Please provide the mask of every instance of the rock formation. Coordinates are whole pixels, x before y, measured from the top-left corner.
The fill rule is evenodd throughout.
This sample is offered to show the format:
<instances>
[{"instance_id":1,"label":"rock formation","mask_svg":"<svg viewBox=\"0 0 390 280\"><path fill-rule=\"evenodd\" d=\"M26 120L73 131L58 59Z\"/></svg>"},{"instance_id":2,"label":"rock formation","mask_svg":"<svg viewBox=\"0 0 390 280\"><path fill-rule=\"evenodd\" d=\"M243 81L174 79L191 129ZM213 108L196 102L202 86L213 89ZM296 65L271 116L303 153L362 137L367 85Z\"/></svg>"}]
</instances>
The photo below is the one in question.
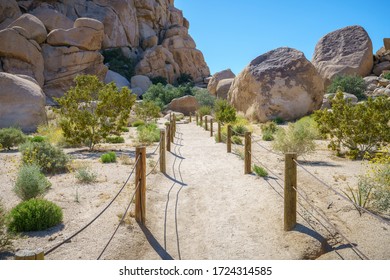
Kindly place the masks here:
<instances>
[{"instance_id":1,"label":"rock formation","mask_svg":"<svg viewBox=\"0 0 390 280\"><path fill-rule=\"evenodd\" d=\"M214 74L208 82L207 90L211 93L211 94L216 95L217 91L217 87L219 82L224 79L229 79L234 78L236 77L234 73L230 70L232 69L228 69L221 71Z\"/></svg>"},{"instance_id":2,"label":"rock formation","mask_svg":"<svg viewBox=\"0 0 390 280\"><path fill-rule=\"evenodd\" d=\"M317 69L320 74L325 80L325 85L329 85L331 79L337 75L358 75L364 77L371 73L373 65L373 51L371 39L363 28L359 26L349 26L344 28L331 32L320 39L316 46L312 61L313 64Z\"/></svg>"},{"instance_id":3,"label":"rock formation","mask_svg":"<svg viewBox=\"0 0 390 280\"><path fill-rule=\"evenodd\" d=\"M280 117L286 120L293 120L301 117L315 110L320 108L324 96L323 80L314 67L305 57L303 53L294 49L284 47L273 50L254 59L235 79L228 94L228 99L238 111L243 112L247 118L264 122Z\"/></svg>"},{"instance_id":4,"label":"rock formation","mask_svg":"<svg viewBox=\"0 0 390 280\"><path fill-rule=\"evenodd\" d=\"M199 108L199 104L195 97L193 96L184 96L184 97L173 99L168 105L166 109L167 111L171 111L183 113L183 114L188 116L191 112L193 114Z\"/></svg>"}]
</instances>

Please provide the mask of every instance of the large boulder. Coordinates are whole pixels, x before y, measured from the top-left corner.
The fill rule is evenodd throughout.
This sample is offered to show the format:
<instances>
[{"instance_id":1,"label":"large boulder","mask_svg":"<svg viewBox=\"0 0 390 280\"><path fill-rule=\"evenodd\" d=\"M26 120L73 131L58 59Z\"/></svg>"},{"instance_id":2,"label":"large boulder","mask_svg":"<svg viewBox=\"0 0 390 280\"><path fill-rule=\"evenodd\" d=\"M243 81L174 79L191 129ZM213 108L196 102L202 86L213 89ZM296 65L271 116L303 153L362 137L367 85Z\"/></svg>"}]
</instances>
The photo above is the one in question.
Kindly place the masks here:
<instances>
[{"instance_id":1,"label":"large boulder","mask_svg":"<svg viewBox=\"0 0 390 280\"><path fill-rule=\"evenodd\" d=\"M227 69L222 71L221 71L214 74L209 81L208 84L207 88L210 93L214 95L216 95L217 89L218 84L221 80L234 78L236 77L234 73L230 70L232 69Z\"/></svg>"},{"instance_id":2,"label":"large boulder","mask_svg":"<svg viewBox=\"0 0 390 280\"><path fill-rule=\"evenodd\" d=\"M142 75L136 75L131 78L131 87L134 88L139 88L142 90L142 94L146 92L152 84L151 79L150 81L149 77Z\"/></svg>"},{"instance_id":3,"label":"large boulder","mask_svg":"<svg viewBox=\"0 0 390 280\"><path fill-rule=\"evenodd\" d=\"M321 38L316 46L312 61L313 64L317 69L320 74L325 80L325 85L329 84L331 79L338 75L358 75L363 77L370 74L373 66L373 49L371 39L365 30L360 26L349 26L330 33Z\"/></svg>"},{"instance_id":4,"label":"large boulder","mask_svg":"<svg viewBox=\"0 0 390 280\"><path fill-rule=\"evenodd\" d=\"M76 76L80 74L89 74L98 76L102 81L106 75L108 69L103 63L103 56L97 51L84 51L74 46L70 47L55 47L45 44L42 47L45 67L44 71L45 79L45 83L43 90L48 97L61 97L73 85L73 81Z\"/></svg>"},{"instance_id":5,"label":"large boulder","mask_svg":"<svg viewBox=\"0 0 390 280\"><path fill-rule=\"evenodd\" d=\"M234 80L234 78L230 78L232 79L226 79L220 80L217 86L216 93L217 98L225 99L226 101L228 93L232 84Z\"/></svg>"},{"instance_id":6,"label":"large boulder","mask_svg":"<svg viewBox=\"0 0 390 280\"><path fill-rule=\"evenodd\" d=\"M182 113L185 115L190 115L188 114L193 113L199 108L199 104L198 102L194 96L185 96L183 97L174 99L168 104L167 109L168 110Z\"/></svg>"},{"instance_id":7,"label":"large boulder","mask_svg":"<svg viewBox=\"0 0 390 280\"><path fill-rule=\"evenodd\" d=\"M55 29L49 33L47 39L47 43L53 46L75 46L83 50L92 51L101 49L102 42L104 33L104 27L102 23L96 20L87 18L78 18L74 24L74 28L68 29L67 30L61 29Z\"/></svg>"},{"instance_id":8,"label":"large boulder","mask_svg":"<svg viewBox=\"0 0 390 280\"><path fill-rule=\"evenodd\" d=\"M69 29L73 28L74 22L74 21L70 19L61 13L54 9L47 7L43 7L41 6L31 11L31 14L38 18L44 25L46 28L48 32L50 32L55 29Z\"/></svg>"},{"instance_id":9,"label":"large boulder","mask_svg":"<svg viewBox=\"0 0 390 280\"><path fill-rule=\"evenodd\" d=\"M108 70L104 80L104 83L107 83L114 82L118 88L126 87L130 87L130 82L124 77L118 73L114 72L115 71Z\"/></svg>"},{"instance_id":10,"label":"large boulder","mask_svg":"<svg viewBox=\"0 0 390 280\"><path fill-rule=\"evenodd\" d=\"M12 27L0 31L0 55L3 66L3 71L14 74L21 74L30 76L37 80L40 86L42 86L44 82L43 69L44 71L44 63L40 47L35 40L28 40L28 32L24 29L20 27Z\"/></svg>"},{"instance_id":11,"label":"large boulder","mask_svg":"<svg viewBox=\"0 0 390 280\"><path fill-rule=\"evenodd\" d=\"M258 57L251 62L235 79L228 94L228 99L237 110L243 112L247 118L263 122L280 117L286 120L293 120L306 115L315 110L320 108L323 99L324 91L323 80L314 67L305 57L303 53L294 49L285 47L273 50Z\"/></svg>"},{"instance_id":12,"label":"large boulder","mask_svg":"<svg viewBox=\"0 0 390 280\"><path fill-rule=\"evenodd\" d=\"M9 24L20 16L22 15L17 3L16 0L0 0L0 30L6 28Z\"/></svg>"},{"instance_id":13,"label":"large boulder","mask_svg":"<svg viewBox=\"0 0 390 280\"><path fill-rule=\"evenodd\" d=\"M36 130L38 126L46 121L45 106L45 97L39 85L35 82L27 77L19 76L7 73L0 73L0 128L16 126L20 127L24 132L31 132Z\"/></svg>"},{"instance_id":14,"label":"large boulder","mask_svg":"<svg viewBox=\"0 0 390 280\"><path fill-rule=\"evenodd\" d=\"M29 38L34 40L39 44L43 43L46 39L47 35L47 32L45 27L43 23L36 17L30 14L24 14L11 23L8 27L8 28L12 27L17 26L21 27L27 31Z\"/></svg>"}]
</instances>

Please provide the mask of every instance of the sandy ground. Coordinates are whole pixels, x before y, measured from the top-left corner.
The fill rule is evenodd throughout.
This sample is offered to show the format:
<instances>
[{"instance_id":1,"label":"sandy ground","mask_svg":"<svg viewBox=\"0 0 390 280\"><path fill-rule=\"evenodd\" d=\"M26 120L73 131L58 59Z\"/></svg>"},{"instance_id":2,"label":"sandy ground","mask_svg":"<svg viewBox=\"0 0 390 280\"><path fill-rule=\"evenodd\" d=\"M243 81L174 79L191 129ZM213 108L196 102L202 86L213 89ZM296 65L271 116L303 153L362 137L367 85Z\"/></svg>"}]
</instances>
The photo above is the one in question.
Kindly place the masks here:
<instances>
[{"instance_id":1,"label":"sandy ground","mask_svg":"<svg viewBox=\"0 0 390 280\"><path fill-rule=\"evenodd\" d=\"M360 216L353 206L343 200L316 181L302 169L298 167L298 189L303 192L306 199L299 198L297 227L291 232L283 232L283 201L282 196L284 158L268 152L256 143L252 144L254 157L253 163L266 166L270 172L266 179L244 174L244 163L235 153L227 154L225 144L217 144L208 132L193 124L178 124L175 144L167 155L167 174L151 173L147 179L147 221L145 226L138 225L133 218L133 208L101 259L326 259L361 259L359 255L352 250L354 246L370 259L390 259L390 227L365 214ZM79 185L71 172L49 178L53 185L46 198L60 205L64 211L64 224L48 231L29 234L14 241L15 249L39 249L47 250L73 233L93 218L106 205L122 186L134 165L123 164L121 160L114 164L102 164L99 160L100 154L73 149L68 151L79 161L87 162L98 175L98 182L91 185ZM134 191L134 184L130 183L108 210L93 224L82 233L47 256L46 259L96 259L113 233ZM316 152L304 158L303 166L333 187L340 189L356 185L358 175L362 174L364 169L361 163L334 157L326 148L326 143L320 141ZM1 152L0 157L0 195L9 210L19 201L12 191L20 156L14 152ZM102 147L130 156L134 160L134 149L131 138L136 133L132 130L126 136L126 145ZM158 158L158 154L153 154L155 146L148 147L148 171L151 171ZM345 241L305 200L316 206L317 210L353 244ZM269 149L270 143L262 141L258 143ZM1 258L12 258L12 254L1 254Z\"/></svg>"}]
</instances>

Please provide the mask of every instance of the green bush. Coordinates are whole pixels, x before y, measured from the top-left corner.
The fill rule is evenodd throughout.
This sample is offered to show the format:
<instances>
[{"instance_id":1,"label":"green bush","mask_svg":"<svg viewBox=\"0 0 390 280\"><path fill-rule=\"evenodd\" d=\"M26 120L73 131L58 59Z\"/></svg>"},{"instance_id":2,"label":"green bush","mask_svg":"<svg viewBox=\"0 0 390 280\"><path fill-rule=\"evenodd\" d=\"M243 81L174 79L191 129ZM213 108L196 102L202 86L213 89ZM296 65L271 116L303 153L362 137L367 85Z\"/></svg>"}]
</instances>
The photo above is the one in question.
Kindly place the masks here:
<instances>
[{"instance_id":1,"label":"green bush","mask_svg":"<svg viewBox=\"0 0 390 280\"><path fill-rule=\"evenodd\" d=\"M266 123L261 125L261 129L262 133L270 132L272 134L276 133L276 132L278 129L276 122L268 122Z\"/></svg>"},{"instance_id":2,"label":"green bush","mask_svg":"<svg viewBox=\"0 0 390 280\"><path fill-rule=\"evenodd\" d=\"M116 162L116 153L114 152L110 152L106 153L102 155L101 156L101 161L104 163L111 163Z\"/></svg>"},{"instance_id":3,"label":"green bush","mask_svg":"<svg viewBox=\"0 0 390 280\"><path fill-rule=\"evenodd\" d=\"M230 104L225 100L219 99L215 102L215 106L214 108L216 119L218 122L225 123L231 123L236 121L237 117L236 113L236 109Z\"/></svg>"},{"instance_id":4,"label":"green bush","mask_svg":"<svg viewBox=\"0 0 390 280\"><path fill-rule=\"evenodd\" d=\"M269 131L265 131L267 132L263 132L262 136L262 140L267 141L273 141L274 139L274 135Z\"/></svg>"},{"instance_id":5,"label":"green bush","mask_svg":"<svg viewBox=\"0 0 390 280\"><path fill-rule=\"evenodd\" d=\"M195 89L194 90L194 95L196 99L198 102L199 106L207 106L211 108L213 108L215 104L216 98L215 96L211 95L207 89L197 88Z\"/></svg>"},{"instance_id":6,"label":"green bush","mask_svg":"<svg viewBox=\"0 0 390 280\"><path fill-rule=\"evenodd\" d=\"M55 204L49 201L42 199L34 198L27 201L22 202L10 211L8 218L8 229L12 232L18 232L39 231L48 229L61 223L63 218L63 214L61 208Z\"/></svg>"},{"instance_id":7,"label":"green bush","mask_svg":"<svg viewBox=\"0 0 390 280\"><path fill-rule=\"evenodd\" d=\"M279 125L286 123L285 122L285 121L282 117L278 116L272 120L274 122Z\"/></svg>"},{"instance_id":8,"label":"green bush","mask_svg":"<svg viewBox=\"0 0 390 280\"><path fill-rule=\"evenodd\" d=\"M138 138L139 142L146 144L150 144L154 142L159 142L160 140L160 131L157 126L156 124L152 123L153 124L148 124L143 126L139 126L137 129L138 133Z\"/></svg>"},{"instance_id":9,"label":"green bush","mask_svg":"<svg viewBox=\"0 0 390 280\"><path fill-rule=\"evenodd\" d=\"M123 76L129 80L130 80L133 75L134 77L136 63L130 58L126 58L128 57L124 56L120 48L116 48L118 49L103 50L102 54L104 58L104 64L108 64L108 68L113 71L118 73Z\"/></svg>"},{"instance_id":10,"label":"green bush","mask_svg":"<svg viewBox=\"0 0 390 280\"><path fill-rule=\"evenodd\" d=\"M365 82L363 78L359 76L355 76L347 75L345 76L337 76L331 81L331 85L327 88L327 92L330 93L335 93L340 89L341 91L353 94L360 100L363 100L367 98L364 94L366 87Z\"/></svg>"},{"instance_id":11,"label":"green bush","mask_svg":"<svg viewBox=\"0 0 390 280\"><path fill-rule=\"evenodd\" d=\"M4 149L6 149L10 150L12 147L17 146L25 142L26 141L26 137L21 130L22 129L16 128L11 128L6 128L0 129L0 143Z\"/></svg>"},{"instance_id":12,"label":"green bush","mask_svg":"<svg viewBox=\"0 0 390 280\"><path fill-rule=\"evenodd\" d=\"M51 184L41 172L39 166L35 164L29 165L22 165L19 171L17 179L13 190L19 198L23 200L23 201L43 195L51 185Z\"/></svg>"},{"instance_id":13,"label":"green bush","mask_svg":"<svg viewBox=\"0 0 390 280\"><path fill-rule=\"evenodd\" d=\"M193 82L193 78L190 74L186 73L183 73L177 78L176 82L178 85L191 84L192 86Z\"/></svg>"},{"instance_id":14,"label":"green bush","mask_svg":"<svg viewBox=\"0 0 390 280\"><path fill-rule=\"evenodd\" d=\"M253 170L257 176L261 177L265 177L268 176L268 172L263 168L259 166L255 165L253 165Z\"/></svg>"},{"instance_id":15,"label":"green bush","mask_svg":"<svg viewBox=\"0 0 390 280\"><path fill-rule=\"evenodd\" d=\"M233 135L231 139L233 144L242 145L243 141L242 143L242 138L236 135Z\"/></svg>"},{"instance_id":16,"label":"green bush","mask_svg":"<svg viewBox=\"0 0 390 280\"><path fill-rule=\"evenodd\" d=\"M290 123L286 129L280 129L276 132L275 139L273 143L273 147L274 149L283 153L294 152L301 155L314 151L315 147L315 143L314 140L318 138L319 134L317 127L310 125L307 119L302 119L294 123Z\"/></svg>"},{"instance_id":17,"label":"green bush","mask_svg":"<svg viewBox=\"0 0 390 280\"><path fill-rule=\"evenodd\" d=\"M144 102L137 103L134 109L137 118L146 122L153 119L159 118L161 110L161 109L155 102L151 101L142 101Z\"/></svg>"},{"instance_id":18,"label":"green bush","mask_svg":"<svg viewBox=\"0 0 390 280\"><path fill-rule=\"evenodd\" d=\"M161 76L158 76L150 78L151 82L155 85L160 83L160 84L164 85L164 86L168 84L167 79L167 78Z\"/></svg>"},{"instance_id":19,"label":"green bush","mask_svg":"<svg viewBox=\"0 0 390 280\"><path fill-rule=\"evenodd\" d=\"M87 167L82 167L78 169L77 168L75 175L75 176L79 183L85 184L89 184L95 182L96 182L97 176L97 174L95 173ZM102 160L103 162L103 159Z\"/></svg>"},{"instance_id":20,"label":"green bush","mask_svg":"<svg viewBox=\"0 0 390 280\"><path fill-rule=\"evenodd\" d=\"M54 146L47 142L27 142L19 147L22 154L22 159L23 163L28 164L34 164L38 165L43 173L48 174L50 173L53 174L64 172L66 171L67 165L69 160L68 156L64 153L62 149Z\"/></svg>"},{"instance_id":21,"label":"green bush","mask_svg":"<svg viewBox=\"0 0 390 280\"><path fill-rule=\"evenodd\" d=\"M144 101L152 101L156 104L162 109L174 99L182 97L188 95L194 95L193 88L188 84L175 87L171 85L165 85L160 84L150 86L146 93L142 96Z\"/></svg>"},{"instance_id":22,"label":"green bush","mask_svg":"<svg viewBox=\"0 0 390 280\"><path fill-rule=\"evenodd\" d=\"M106 142L109 143L116 144L121 143L125 143L125 141L123 137L119 136L110 136L106 138Z\"/></svg>"},{"instance_id":23,"label":"green bush","mask_svg":"<svg viewBox=\"0 0 390 280\"><path fill-rule=\"evenodd\" d=\"M138 120L134 121L131 125L133 127L137 127L146 125L144 124L146 123L142 120Z\"/></svg>"},{"instance_id":24,"label":"green bush","mask_svg":"<svg viewBox=\"0 0 390 280\"><path fill-rule=\"evenodd\" d=\"M390 142L390 126L388 125L390 121L390 98L383 96L373 99L369 98L367 101L353 105L343 99L343 95L340 90L332 101L332 110L320 110L315 112L314 117L318 124L320 132L325 136L329 136L331 140L328 147L340 154L342 148L346 148L348 156L352 158L362 158L367 153L371 153L385 144Z\"/></svg>"},{"instance_id":25,"label":"green bush","mask_svg":"<svg viewBox=\"0 0 390 280\"><path fill-rule=\"evenodd\" d=\"M129 128L127 127L122 127L121 130L121 132L129 132Z\"/></svg>"},{"instance_id":26,"label":"green bush","mask_svg":"<svg viewBox=\"0 0 390 280\"><path fill-rule=\"evenodd\" d=\"M232 134L235 135L240 136L244 136L246 132L248 132L249 131L247 127L246 126L241 124L237 124L232 127Z\"/></svg>"},{"instance_id":27,"label":"green bush","mask_svg":"<svg viewBox=\"0 0 390 280\"><path fill-rule=\"evenodd\" d=\"M11 249L12 245L12 243L11 236L8 234L6 226L6 221L5 216L6 218L7 214L3 205L2 201L0 199L0 252L7 251L5 250Z\"/></svg>"},{"instance_id":28,"label":"green bush","mask_svg":"<svg viewBox=\"0 0 390 280\"><path fill-rule=\"evenodd\" d=\"M198 114L201 118L207 115L211 115L212 109L211 107L207 106L201 106L197 111Z\"/></svg>"},{"instance_id":29,"label":"green bush","mask_svg":"<svg viewBox=\"0 0 390 280\"><path fill-rule=\"evenodd\" d=\"M382 77L385 79L390 80L390 72L385 72L387 73L382 74Z\"/></svg>"},{"instance_id":30,"label":"green bush","mask_svg":"<svg viewBox=\"0 0 390 280\"><path fill-rule=\"evenodd\" d=\"M31 142L42 142L46 141L46 138L44 136L36 135L38 136L34 136L27 139Z\"/></svg>"},{"instance_id":31,"label":"green bush","mask_svg":"<svg viewBox=\"0 0 390 280\"><path fill-rule=\"evenodd\" d=\"M54 99L60 104L59 113L61 117L60 125L67 141L72 144L76 144L85 143L91 151L96 144L102 142L105 138L111 134L119 135L122 127L126 125L131 111L131 107L134 105L136 98L126 86L119 90L114 83L104 84L96 76L88 75L80 75L75 78L76 85L68 90L62 98Z\"/></svg>"}]
</instances>

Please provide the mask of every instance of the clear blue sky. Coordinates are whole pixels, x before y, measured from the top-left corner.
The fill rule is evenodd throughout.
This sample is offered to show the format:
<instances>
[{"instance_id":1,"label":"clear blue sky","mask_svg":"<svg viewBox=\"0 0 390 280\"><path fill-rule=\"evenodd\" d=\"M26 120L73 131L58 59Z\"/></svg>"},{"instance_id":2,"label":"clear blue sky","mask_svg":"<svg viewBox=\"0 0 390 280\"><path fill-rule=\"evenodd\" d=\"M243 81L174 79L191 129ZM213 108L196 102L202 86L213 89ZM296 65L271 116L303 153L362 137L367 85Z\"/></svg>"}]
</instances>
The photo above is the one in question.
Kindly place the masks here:
<instances>
[{"instance_id":1,"label":"clear blue sky","mask_svg":"<svg viewBox=\"0 0 390 280\"><path fill-rule=\"evenodd\" d=\"M363 1L359 0L351 1L335 0L309 1L299 1L275 0L271 1L253 0L175 0L175 6L183 11L184 15L190 22L190 34L195 40L198 49L202 51L212 74L223 69L230 68L236 75L256 57L270 50L284 46L292 47L303 52L310 61L316 44L321 37L330 32L349 25L361 25L368 33L373 43L374 54L383 44L383 38L390 38L390 0Z\"/></svg>"}]
</instances>

